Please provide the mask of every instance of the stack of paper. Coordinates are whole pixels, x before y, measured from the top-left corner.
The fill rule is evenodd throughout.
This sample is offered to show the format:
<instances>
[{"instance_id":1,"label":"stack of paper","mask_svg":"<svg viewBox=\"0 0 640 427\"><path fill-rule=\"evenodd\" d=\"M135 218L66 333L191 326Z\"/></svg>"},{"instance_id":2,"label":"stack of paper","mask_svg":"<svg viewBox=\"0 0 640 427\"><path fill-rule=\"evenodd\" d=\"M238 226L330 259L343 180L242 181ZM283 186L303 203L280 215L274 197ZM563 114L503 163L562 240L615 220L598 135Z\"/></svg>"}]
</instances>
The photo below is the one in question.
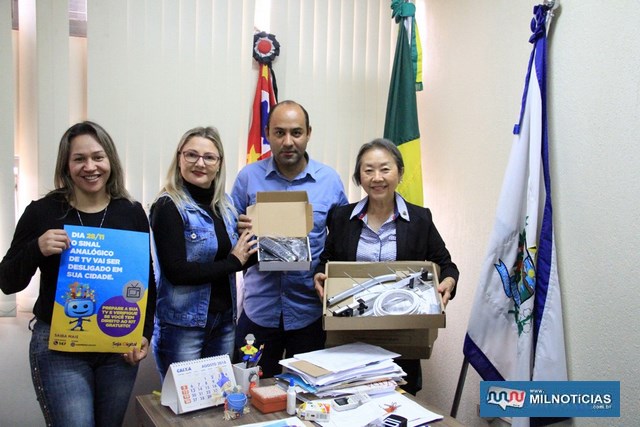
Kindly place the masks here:
<instances>
[{"instance_id":1,"label":"stack of paper","mask_svg":"<svg viewBox=\"0 0 640 427\"><path fill-rule=\"evenodd\" d=\"M392 359L401 355L376 346L363 343L353 343L331 348L296 355L292 358L283 360L279 363L284 366L284 373L276 377L288 380L292 378L301 391L312 393L319 397L333 396L363 392L372 395L393 391L406 374Z\"/></svg>"}]
</instances>

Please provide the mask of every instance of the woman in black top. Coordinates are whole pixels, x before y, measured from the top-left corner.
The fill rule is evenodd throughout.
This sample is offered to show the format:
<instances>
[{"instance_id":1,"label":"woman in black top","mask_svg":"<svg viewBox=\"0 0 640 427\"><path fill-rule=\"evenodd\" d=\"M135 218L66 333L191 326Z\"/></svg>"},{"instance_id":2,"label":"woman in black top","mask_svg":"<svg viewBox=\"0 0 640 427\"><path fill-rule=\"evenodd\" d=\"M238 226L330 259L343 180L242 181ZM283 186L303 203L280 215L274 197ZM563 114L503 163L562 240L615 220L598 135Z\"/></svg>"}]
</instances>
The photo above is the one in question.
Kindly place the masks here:
<instances>
[{"instance_id":1,"label":"woman in black top","mask_svg":"<svg viewBox=\"0 0 640 427\"><path fill-rule=\"evenodd\" d=\"M320 298L324 296L325 268L328 261L351 261L374 262L403 261L432 261L440 266L440 281L438 288L445 306L455 295L459 271L434 223L429 209L414 205L405 201L396 190L404 174L404 165L401 153L391 140L376 139L361 146L357 156L353 179L356 184L362 186L367 196L358 203L337 207L330 212L327 222L329 233L314 276L314 284ZM422 373L419 359L400 359L396 362L405 370L407 383L403 388L414 395L422 388Z\"/></svg>"},{"instance_id":2,"label":"woman in black top","mask_svg":"<svg viewBox=\"0 0 640 427\"><path fill-rule=\"evenodd\" d=\"M71 240L64 228L65 224L118 229L149 233L148 219L140 203L133 201L125 188L122 167L113 141L102 127L89 121L74 125L66 131L60 142L55 173L55 189L41 199L32 202L25 210L17 225L11 246L0 265L0 287L5 294L18 292L26 288L38 268L40 272L39 295L34 307L35 322L30 345L30 359L33 383L47 425L74 426L121 426L138 370L138 364L148 353L152 330L155 301L155 285L149 256L149 274L146 316L141 346L129 349L125 354L81 352L75 353L49 350L48 345L61 253L70 247Z\"/></svg>"}]
</instances>

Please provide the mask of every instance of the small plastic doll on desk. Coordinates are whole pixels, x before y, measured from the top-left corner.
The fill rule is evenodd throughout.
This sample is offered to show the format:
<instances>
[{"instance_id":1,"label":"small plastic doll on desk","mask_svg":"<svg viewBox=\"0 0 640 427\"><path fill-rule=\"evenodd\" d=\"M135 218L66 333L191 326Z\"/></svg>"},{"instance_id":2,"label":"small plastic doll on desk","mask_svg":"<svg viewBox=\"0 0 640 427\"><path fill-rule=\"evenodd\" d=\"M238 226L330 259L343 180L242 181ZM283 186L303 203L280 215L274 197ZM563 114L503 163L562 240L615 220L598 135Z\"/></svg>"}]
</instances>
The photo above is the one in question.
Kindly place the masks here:
<instances>
[{"instance_id":1,"label":"small plastic doll on desk","mask_svg":"<svg viewBox=\"0 0 640 427\"><path fill-rule=\"evenodd\" d=\"M252 345L255 341L255 336L251 333L246 335L245 339L246 345L240 348L240 351L244 354L243 359L245 361L252 357L258 352L257 348Z\"/></svg>"},{"instance_id":2,"label":"small plastic doll on desk","mask_svg":"<svg viewBox=\"0 0 640 427\"><path fill-rule=\"evenodd\" d=\"M245 337L246 345L240 348L240 350L244 355L242 359L245 363L245 368L256 367L261 357L264 345L260 345L258 349L252 344L255 342L255 338L253 334L249 334Z\"/></svg>"}]
</instances>

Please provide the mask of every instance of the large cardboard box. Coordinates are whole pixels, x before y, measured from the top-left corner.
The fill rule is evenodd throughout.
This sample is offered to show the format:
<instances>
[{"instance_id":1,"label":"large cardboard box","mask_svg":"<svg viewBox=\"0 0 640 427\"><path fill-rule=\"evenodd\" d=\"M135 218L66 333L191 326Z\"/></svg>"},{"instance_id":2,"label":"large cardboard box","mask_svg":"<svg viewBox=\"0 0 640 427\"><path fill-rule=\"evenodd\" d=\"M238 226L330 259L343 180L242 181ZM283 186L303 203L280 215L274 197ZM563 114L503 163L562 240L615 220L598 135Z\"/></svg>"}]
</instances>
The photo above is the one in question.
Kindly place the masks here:
<instances>
[{"instance_id":1,"label":"large cardboard box","mask_svg":"<svg viewBox=\"0 0 640 427\"><path fill-rule=\"evenodd\" d=\"M308 235L313 227L313 213L312 206L309 202L306 191L280 191L276 192L257 192L256 197L256 204L247 207L247 214L252 220L252 229L258 238L259 247L261 237L271 237L280 238L284 237L301 239L306 247L306 258L295 261L264 261L259 252L259 270L264 271L294 271L309 270L311 265L311 255Z\"/></svg>"},{"instance_id":2,"label":"large cardboard box","mask_svg":"<svg viewBox=\"0 0 640 427\"><path fill-rule=\"evenodd\" d=\"M358 341L376 345L401 354L403 358L429 358L438 333L438 329L446 327L446 316L440 295L436 292L439 306L436 314L425 314L341 317L332 315L335 306L328 308L327 299L353 287L354 282L363 283L372 278L396 272L400 278L423 269L433 274L433 284L437 288L439 269L437 265L426 261L399 261L382 263L340 262L328 262L325 271L327 276L323 306L323 326L327 334L327 347Z\"/></svg>"}]
</instances>

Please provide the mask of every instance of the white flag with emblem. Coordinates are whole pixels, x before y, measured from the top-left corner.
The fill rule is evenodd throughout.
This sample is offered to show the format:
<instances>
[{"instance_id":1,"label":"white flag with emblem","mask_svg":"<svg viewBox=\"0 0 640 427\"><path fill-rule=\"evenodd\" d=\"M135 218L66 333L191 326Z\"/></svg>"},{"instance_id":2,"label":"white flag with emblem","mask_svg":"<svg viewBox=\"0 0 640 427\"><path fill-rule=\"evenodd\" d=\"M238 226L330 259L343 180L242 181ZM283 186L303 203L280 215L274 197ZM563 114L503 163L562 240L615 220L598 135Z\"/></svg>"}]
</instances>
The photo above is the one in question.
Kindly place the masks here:
<instances>
[{"instance_id":1,"label":"white flag with emblem","mask_svg":"<svg viewBox=\"0 0 640 427\"><path fill-rule=\"evenodd\" d=\"M534 9L533 34L530 40L534 45L527 75L519 124L514 129L515 136L498 204L495 223L476 293L464 346L465 357L484 380L500 381L505 380L523 381L536 380L559 381L567 379L561 298L557 270L551 203L546 112L546 47L545 18L549 7L537 5ZM529 419L514 419L514 424L528 425Z\"/></svg>"}]
</instances>

